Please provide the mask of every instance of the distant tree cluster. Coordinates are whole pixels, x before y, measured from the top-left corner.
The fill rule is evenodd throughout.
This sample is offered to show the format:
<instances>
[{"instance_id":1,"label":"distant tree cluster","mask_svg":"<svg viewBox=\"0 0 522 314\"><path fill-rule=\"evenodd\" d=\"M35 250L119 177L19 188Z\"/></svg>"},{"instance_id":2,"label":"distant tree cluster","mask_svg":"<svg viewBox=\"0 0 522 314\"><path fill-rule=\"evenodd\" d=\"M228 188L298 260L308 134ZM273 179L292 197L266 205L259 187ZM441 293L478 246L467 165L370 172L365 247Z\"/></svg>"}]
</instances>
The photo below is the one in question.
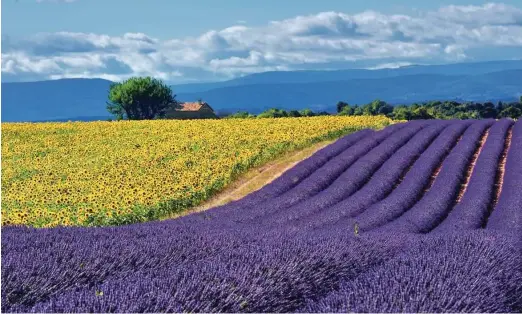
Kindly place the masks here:
<instances>
[{"instance_id":1,"label":"distant tree cluster","mask_svg":"<svg viewBox=\"0 0 522 314\"><path fill-rule=\"evenodd\" d=\"M522 116L522 95L519 102L500 102L496 104L489 102L482 103L474 102L468 102L462 103L454 101L432 101L407 105L401 105L393 106L381 100L376 100L370 103L363 105L349 105L348 103L341 101L337 103L336 108L339 115L385 115L393 119L398 120L435 119L463 119L510 118L517 119Z\"/></svg>"},{"instance_id":2,"label":"distant tree cluster","mask_svg":"<svg viewBox=\"0 0 522 314\"><path fill-rule=\"evenodd\" d=\"M222 116L223 118L230 119L242 119L251 118L255 118L256 116L245 111L239 111L235 113Z\"/></svg>"},{"instance_id":3,"label":"distant tree cluster","mask_svg":"<svg viewBox=\"0 0 522 314\"><path fill-rule=\"evenodd\" d=\"M324 111L319 112L315 112L309 109L297 110L293 110L287 111L282 109L272 108L261 113L256 116L247 112L241 111L224 117L229 119L238 118L272 118L295 117L304 117L321 116L328 115L330 114Z\"/></svg>"},{"instance_id":4,"label":"distant tree cluster","mask_svg":"<svg viewBox=\"0 0 522 314\"><path fill-rule=\"evenodd\" d=\"M352 106L347 103L341 101L337 105L337 112L341 115L388 115L392 113L395 108L391 105L385 102L380 100L376 100L370 103L360 106L356 105Z\"/></svg>"}]
</instances>

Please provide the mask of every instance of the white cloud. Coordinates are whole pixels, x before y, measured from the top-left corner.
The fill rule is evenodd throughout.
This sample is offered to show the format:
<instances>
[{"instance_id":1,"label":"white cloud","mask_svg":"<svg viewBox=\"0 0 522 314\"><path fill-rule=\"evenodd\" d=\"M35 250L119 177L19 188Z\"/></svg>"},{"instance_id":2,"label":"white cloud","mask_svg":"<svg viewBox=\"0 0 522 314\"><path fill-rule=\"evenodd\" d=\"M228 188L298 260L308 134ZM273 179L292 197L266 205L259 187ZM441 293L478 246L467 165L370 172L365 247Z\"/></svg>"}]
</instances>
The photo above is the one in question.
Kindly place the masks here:
<instances>
[{"instance_id":1,"label":"white cloud","mask_svg":"<svg viewBox=\"0 0 522 314\"><path fill-rule=\"evenodd\" d=\"M71 78L99 78L108 80L113 81L121 81L126 79L132 76L133 75L115 75L103 73L95 73L87 71L82 72L70 73L66 72L61 74L53 74L49 76L49 79L54 80L58 79Z\"/></svg>"},{"instance_id":2,"label":"white cloud","mask_svg":"<svg viewBox=\"0 0 522 314\"><path fill-rule=\"evenodd\" d=\"M393 63L389 63L379 64L375 66L371 67L366 68L370 70L389 69L393 69L408 66L413 65L412 63L408 62L397 62Z\"/></svg>"},{"instance_id":3,"label":"white cloud","mask_svg":"<svg viewBox=\"0 0 522 314\"><path fill-rule=\"evenodd\" d=\"M47 58L29 57L22 52L20 53L6 54L2 54L2 72L4 72L4 63L6 69L11 73L26 72L30 72L38 74L43 74L55 71L61 70L60 66L53 59Z\"/></svg>"},{"instance_id":4,"label":"white cloud","mask_svg":"<svg viewBox=\"0 0 522 314\"><path fill-rule=\"evenodd\" d=\"M455 23L473 25L502 25L515 24L522 25L522 10L500 3L489 3L482 6L475 6L471 5L465 6L458 6L452 5L441 8L436 13L432 13L431 16L453 22Z\"/></svg>"},{"instance_id":5,"label":"white cloud","mask_svg":"<svg viewBox=\"0 0 522 314\"><path fill-rule=\"evenodd\" d=\"M278 21L273 21L262 27L247 27L238 21L230 27L220 30L210 30L196 37L160 40L143 33L127 33L120 36L110 36L102 34L65 32L37 34L21 41L3 35L2 71L11 75L32 73L43 79L65 77L103 77L115 80L122 79L135 75L151 75L173 82L235 77L250 73L272 70L288 70L306 68L323 69L340 67L353 67L378 68L423 63L460 61L474 58L474 54L481 49L504 51L508 48L522 48L522 9L498 3L491 3L480 6L446 6L435 11L388 15L374 11L366 11L352 15L339 12L325 12Z\"/></svg>"},{"instance_id":6,"label":"white cloud","mask_svg":"<svg viewBox=\"0 0 522 314\"><path fill-rule=\"evenodd\" d=\"M121 81L130 78L136 74L124 74L122 75L110 74L99 72L95 72L85 71L80 73L78 72L67 72L60 74L54 74L49 76L49 79L55 80L53 79L74 78L100 78L113 81ZM182 73L175 71L167 73L165 72L160 72L154 77L166 80L173 77L178 77L182 76Z\"/></svg>"}]
</instances>

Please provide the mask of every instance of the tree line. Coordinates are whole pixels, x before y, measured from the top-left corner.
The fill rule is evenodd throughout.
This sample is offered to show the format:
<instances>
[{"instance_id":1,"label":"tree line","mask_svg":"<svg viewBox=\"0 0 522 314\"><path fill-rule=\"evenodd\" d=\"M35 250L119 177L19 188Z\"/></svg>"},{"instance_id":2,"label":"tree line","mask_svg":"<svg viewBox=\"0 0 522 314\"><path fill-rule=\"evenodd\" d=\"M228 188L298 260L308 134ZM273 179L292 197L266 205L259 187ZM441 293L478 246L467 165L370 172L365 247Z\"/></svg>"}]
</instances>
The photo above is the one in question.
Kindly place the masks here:
<instances>
[{"instance_id":1,"label":"tree line","mask_svg":"<svg viewBox=\"0 0 522 314\"><path fill-rule=\"evenodd\" d=\"M340 100L336 105L336 111L338 115L355 116L367 115L371 116L378 115L383 115L396 120L439 119L460 119L509 118L517 119L522 116L522 95L519 102L499 102L495 104L491 102L479 103L480 102L431 101L406 105L398 105L394 106L378 99L363 105L352 105ZM123 119L134 120L164 118L168 111L179 105L171 89L160 80L149 77L134 77L125 81L112 84L109 91L107 106L107 110L119 120ZM224 118L255 118L308 117L314 116L329 115L326 111L314 112L310 109L296 110L286 110L273 108L256 115L244 111L225 116Z\"/></svg>"},{"instance_id":2,"label":"tree line","mask_svg":"<svg viewBox=\"0 0 522 314\"><path fill-rule=\"evenodd\" d=\"M336 109L337 115L356 116L369 116L384 115L395 120L439 119L480 119L495 118L493 119L508 118L517 119L522 116L522 95L519 102L499 102L496 104L489 102L482 103L476 102L466 102L462 103L455 101L431 101L419 103L414 103L410 105L399 105L393 106L381 100L375 100L367 104L361 105L351 105L343 101L339 101L336 105ZM288 111L280 109L273 108L256 115L243 111L225 116L224 118L256 118L306 117L324 115L330 115L326 111L314 112L309 109Z\"/></svg>"},{"instance_id":3,"label":"tree line","mask_svg":"<svg viewBox=\"0 0 522 314\"><path fill-rule=\"evenodd\" d=\"M492 118L496 119L503 118L510 118L517 119L522 116L522 95L519 102L499 102L495 104L491 102L486 102L482 103L476 102L438 101L431 101L419 103L414 103L410 105L399 105L393 106L381 100L376 100L370 103L363 105L351 105L340 100L335 107L339 115L385 115L395 120L437 119L481 119Z\"/></svg>"},{"instance_id":4,"label":"tree line","mask_svg":"<svg viewBox=\"0 0 522 314\"><path fill-rule=\"evenodd\" d=\"M245 111L240 111L233 114L227 115L222 118L228 119L241 118L273 118L294 117L309 117L318 116L331 115L325 111L315 112L309 109L297 110L289 110L289 111L282 109L275 108L271 108L257 115L255 115Z\"/></svg>"}]
</instances>

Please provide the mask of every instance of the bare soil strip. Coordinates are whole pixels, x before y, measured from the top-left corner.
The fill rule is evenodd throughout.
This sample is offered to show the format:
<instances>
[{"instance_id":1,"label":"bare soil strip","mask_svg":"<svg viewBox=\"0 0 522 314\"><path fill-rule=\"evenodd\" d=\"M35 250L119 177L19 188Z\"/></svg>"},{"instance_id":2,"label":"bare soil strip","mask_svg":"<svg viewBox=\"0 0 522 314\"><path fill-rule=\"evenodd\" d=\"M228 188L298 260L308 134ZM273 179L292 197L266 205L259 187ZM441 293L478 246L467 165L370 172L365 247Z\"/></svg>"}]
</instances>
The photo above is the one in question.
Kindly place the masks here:
<instances>
[{"instance_id":1,"label":"bare soil strip","mask_svg":"<svg viewBox=\"0 0 522 314\"><path fill-rule=\"evenodd\" d=\"M501 155L497 172L497 176L495 186L495 190L494 197L492 203L491 209L495 208L499 200L502 190L503 183L505 172L505 166L509 149L511 144L512 134L512 127L510 127L507 134L505 142L503 151Z\"/></svg>"},{"instance_id":2,"label":"bare soil strip","mask_svg":"<svg viewBox=\"0 0 522 314\"><path fill-rule=\"evenodd\" d=\"M232 201L237 200L259 189L268 184L301 161L309 157L319 150L335 141L330 140L317 143L301 150L288 153L279 158L261 166L250 170L238 178L222 191L201 204L197 206L180 213L174 214L164 219L176 218L196 212L200 212L218 206L224 205Z\"/></svg>"},{"instance_id":3,"label":"bare soil strip","mask_svg":"<svg viewBox=\"0 0 522 314\"><path fill-rule=\"evenodd\" d=\"M442 168L442 161L441 164L436 168L432 174L432 175L429 182L424 191L424 192L428 192L431 188L433 186L434 182L436 179Z\"/></svg>"},{"instance_id":4,"label":"bare soil strip","mask_svg":"<svg viewBox=\"0 0 522 314\"><path fill-rule=\"evenodd\" d=\"M470 179L473 174L477 160L489 135L489 128L482 136L479 143L478 147L476 149L468 167L464 180L461 184L458 196L457 197L455 203L456 204L460 203L467 189Z\"/></svg>"}]
</instances>

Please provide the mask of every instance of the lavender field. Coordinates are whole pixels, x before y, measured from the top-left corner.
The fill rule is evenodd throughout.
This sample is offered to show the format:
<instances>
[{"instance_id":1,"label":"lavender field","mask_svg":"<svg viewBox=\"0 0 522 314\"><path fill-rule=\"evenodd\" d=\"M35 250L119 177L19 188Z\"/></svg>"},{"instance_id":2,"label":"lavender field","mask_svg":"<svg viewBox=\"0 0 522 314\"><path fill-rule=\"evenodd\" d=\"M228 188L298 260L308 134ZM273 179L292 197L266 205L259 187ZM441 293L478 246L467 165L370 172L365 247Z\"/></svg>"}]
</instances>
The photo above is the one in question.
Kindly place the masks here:
<instances>
[{"instance_id":1,"label":"lavender field","mask_svg":"<svg viewBox=\"0 0 522 314\"><path fill-rule=\"evenodd\" d=\"M344 137L304 160L265 187L239 200L217 208L176 219L116 227L60 227L48 229L9 226L2 228L2 312L355 312L522 312L522 121L502 120L422 120L392 125L380 131L363 130Z\"/></svg>"}]
</instances>

